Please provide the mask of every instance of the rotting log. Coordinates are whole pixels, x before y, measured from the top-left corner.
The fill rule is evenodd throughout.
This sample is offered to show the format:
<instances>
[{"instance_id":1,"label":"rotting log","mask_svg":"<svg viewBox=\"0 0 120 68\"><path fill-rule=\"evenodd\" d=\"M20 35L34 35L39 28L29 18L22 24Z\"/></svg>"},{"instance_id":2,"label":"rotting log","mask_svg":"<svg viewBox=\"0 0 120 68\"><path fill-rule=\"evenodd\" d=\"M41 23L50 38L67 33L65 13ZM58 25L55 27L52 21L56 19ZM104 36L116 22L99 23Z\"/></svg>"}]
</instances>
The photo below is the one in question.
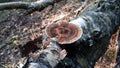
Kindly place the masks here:
<instances>
[{"instance_id":1,"label":"rotting log","mask_svg":"<svg viewBox=\"0 0 120 68\"><path fill-rule=\"evenodd\" d=\"M82 14L78 17L70 21L69 23L72 23L77 25L81 27L83 31L83 33L80 39L74 43L73 44L69 44L65 45L63 45L67 47L63 47L67 50L68 54L67 59L71 60L71 56L73 61L76 60L76 62L80 63L81 67L84 68L89 68L94 67L94 65L98 58L103 55L107 48L108 47L110 38L113 33L116 32L116 31L120 25L120 7L119 5L120 1L117 0L111 1L110 0L104 1L103 0L95 4L88 9ZM69 64L67 64L67 65L63 63L59 63L64 66L65 65L71 67L73 66L73 68L78 65L75 63L69 63L65 60L62 61ZM58 65L58 68L59 68L60 65Z\"/></svg>"},{"instance_id":2,"label":"rotting log","mask_svg":"<svg viewBox=\"0 0 120 68\"><path fill-rule=\"evenodd\" d=\"M60 44L59 41L57 40L63 36L61 35L65 35L64 30L64 29L66 30L63 26L62 29L63 30L57 29L59 27L55 27L55 28L55 32L52 34L56 33L54 37L49 36L52 40L55 37L54 41L57 41L55 42L52 42L57 44L53 44L55 45L53 46L60 46L61 48L58 48L58 50L62 48L64 49L66 49L67 53L68 53L66 57L61 61L60 60L56 62L60 62L57 66L57 63L55 62L56 64L52 66L50 66L51 65L50 63L55 61L56 57L55 59L55 56L50 58L46 56L46 55L42 58L49 58L49 59L53 60L49 62L49 66L45 65L46 67L47 68L56 66L56 68L62 68L66 67L73 68L93 68L95 64L95 63L98 59L98 58L104 54L109 44L109 41L112 34L115 33L120 25L120 1L118 0L112 0L114 1L108 0L102 0L100 1L95 3L86 10L86 11L76 18L72 19L68 24L74 24L76 27L80 27L82 29L83 33L79 33L82 34L80 38L76 41L68 44L64 43ZM48 63L48 59L47 60L47 62L45 60L44 62L38 61L38 60L43 57L40 54L38 59L37 57L34 61L36 61L31 63L35 63L44 65L44 64ZM50 51L49 50L49 54L53 55L54 54ZM34 64L29 63L30 66L34 66L34 65ZM69 28L67 30L70 31L67 33L71 33L71 31ZM50 49L46 49L44 51L48 50ZM35 66L39 66L40 65L35 65ZM59 55L58 53L56 56ZM57 24L59 24L58 22ZM47 35L49 35L48 33Z\"/></svg>"},{"instance_id":3,"label":"rotting log","mask_svg":"<svg viewBox=\"0 0 120 68\"><path fill-rule=\"evenodd\" d=\"M74 61L75 60L79 63L82 68L89 68L94 67L95 63L98 59L99 57L103 55L107 48L108 47L111 35L116 32L116 31L120 25L120 7L119 5L120 1L117 0L111 1L110 0L104 1L103 0L95 4L88 9L78 17L70 21L69 23L72 23L77 25L81 27L83 31L83 33L80 39L74 43L72 44L63 45L67 47L63 47L67 50L68 54L68 55L64 61L63 59L62 63L63 62L68 63L68 64L67 65L63 63L58 64L58 67L56 68L59 68L60 64L63 68L64 66L67 67L65 66L73 67L73 68L77 66L77 65ZM67 62L69 60L69 61L73 61L74 62L69 63ZM72 56L72 60L71 58ZM66 61L66 59L68 60Z\"/></svg>"},{"instance_id":4,"label":"rotting log","mask_svg":"<svg viewBox=\"0 0 120 68\"><path fill-rule=\"evenodd\" d=\"M63 33L65 36L65 32L63 30L66 30L66 27L58 30L54 32L55 36L53 37L49 36L49 37L53 39L54 37L57 38L57 40L55 39L59 44L61 44L60 46L66 49L68 53L67 57L62 61L63 63L58 64L58 68L69 66L71 68L71 66L75 67L76 64L71 62L72 63L67 62L68 60L66 62L66 58L68 59L69 57L69 61L75 61L72 59L73 57L76 61L77 62L81 64L79 65L83 68L89 68L94 67L95 63L98 59L99 57L103 55L107 48L108 47L110 38L112 34L116 32L116 31L120 25L120 1L116 0L112 1L108 0L102 0L100 1L93 4L95 5L90 6L86 11L76 18L72 19L68 24L72 24L71 23L76 25L76 28L78 25L81 29L82 28L83 33L80 39L75 42L71 44L66 43L65 42L63 46L63 44L59 43L59 39ZM59 28L60 27L55 27L55 29ZM67 33L71 33L73 31L71 31ZM58 24L61 22L56 23ZM57 33L59 32L60 34ZM49 35L48 33L47 35ZM72 55L72 58L71 57Z\"/></svg>"}]
</instances>

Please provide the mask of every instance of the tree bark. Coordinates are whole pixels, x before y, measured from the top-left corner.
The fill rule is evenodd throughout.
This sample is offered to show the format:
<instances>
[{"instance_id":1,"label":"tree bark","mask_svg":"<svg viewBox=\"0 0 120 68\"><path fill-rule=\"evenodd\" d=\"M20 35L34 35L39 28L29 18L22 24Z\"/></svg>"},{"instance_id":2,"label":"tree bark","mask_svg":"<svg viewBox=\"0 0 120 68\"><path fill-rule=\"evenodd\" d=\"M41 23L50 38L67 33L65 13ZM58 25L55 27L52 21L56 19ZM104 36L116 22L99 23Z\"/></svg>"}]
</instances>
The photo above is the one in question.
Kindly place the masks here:
<instances>
[{"instance_id":1,"label":"tree bark","mask_svg":"<svg viewBox=\"0 0 120 68\"><path fill-rule=\"evenodd\" d=\"M100 1L95 3L86 10L86 11L76 18L72 19L69 23L73 23L81 27L83 31L83 33L80 39L77 41L71 44L63 45L58 44L54 44L54 46L61 46L61 48L66 49L67 53L68 52L67 56L61 61L59 60L56 62L61 62L57 65L57 63L53 66L49 65L50 66L45 65L47 63L50 63L49 64L55 61L55 59L50 59L54 61L50 61L50 62L43 61L42 64L46 66L46 68L52 67L61 68L67 67L72 68L93 68L95 64L95 63L99 58L101 56L104 54L109 44L109 41L112 34L115 33L120 25L120 1L118 0L111 1L112 0L102 0ZM39 60L37 63L37 59L38 60L43 57L40 55L38 56L40 57L33 61L36 63L41 65L41 61L40 63ZM43 59L46 58L48 59L49 58L45 56L44 55ZM52 54L50 55L54 54L52 52L48 54ZM35 64L31 64L29 65L33 65ZM46 50L48 50L47 48ZM57 55L59 55L58 53Z\"/></svg>"},{"instance_id":2,"label":"tree bark","mask_svg":"<svg viewBox=\"0 0 120 68\"><path fill-rule=\"evenodd\" d=\"M65 57L67 53L66 50L62 50L56 42L52 42L48 45L50 46L47 46L47 48L43 50L41 50L34 54L32 53L28 59L27 58L26 64L21 68L54 68L59 62L61 60ZM17 67L19 68L21 66Z\"/></svg>"},{"instance_id":3,"label":"tree bark","mask_svg":"<svg viewBox=\"0 0 120 68\"><path fill-rule=\"evenodd\" d=\"M89 68L94 67L95 63L99 58L101 56L104 54L109 44L109 41L112 34L115 33L120 25L120 8L119 4L120 6L120 1L116 0L112 1L108 0L107 1L101 0L103 1L99 1L99 2L94 4L88 8L85 12L80 15L79 17L75 18L69 22L72 23L76 24L81 27L82 27L83 31L82 37L79 40L72 44L62 45L60 45L65 47L62 47L66 49L68 53L67 57L63 60L62 61L62 62L57 65L57 68L61 68L62 66L62 68L70 66L68 67L73 68L71 67L76 68L78 65L79 62L79 67L85 68ZM69 62L70 61L72 62Z\"/></svg>"},{"instance_id":4,"label":"tree bark","mask_svg":"<svg viewBox=\"0 0 120 68\"><path fill-rule=\"evenodd\" d=\"M98 58L104 54L109 44L109 41L112 34L116 32L116 31L120 25L120 1L116 0L112 1L109 0L105 1L103 0L99 2L95 4L94 4L90 7L83 13L78 17L73 20L70 21L70 23L73 23L81 27L82 27L83 31L82 37L79 40L72 44L67 44L65 48L67 51L69 55L67 58L71 58L71 55L76 61L76 62L80 63L81 67L84 68L89 68L94 67L95 63L98 59ZM76 64L72 63L70 65L72 64L74 66L72 67L76 67L74 65ZM66 64L60 63L63 65L64 65ZM63 62L65 62L64 60ZM72 52L73 51L75 52Z\"/></svg>"}]
</instances>

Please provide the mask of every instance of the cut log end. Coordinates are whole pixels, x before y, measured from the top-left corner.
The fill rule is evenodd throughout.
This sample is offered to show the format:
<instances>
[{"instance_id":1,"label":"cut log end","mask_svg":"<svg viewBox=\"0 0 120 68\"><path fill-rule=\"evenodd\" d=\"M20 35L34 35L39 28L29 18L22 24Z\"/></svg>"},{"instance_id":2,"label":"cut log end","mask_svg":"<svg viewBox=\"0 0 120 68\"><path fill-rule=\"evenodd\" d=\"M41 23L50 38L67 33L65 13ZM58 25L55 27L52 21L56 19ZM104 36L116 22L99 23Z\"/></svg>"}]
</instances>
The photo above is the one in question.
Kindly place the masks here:
<instances>
[{"instance_id":1,"label":"cut log end","mask_svg":"<svg viewBox=\"0 0 120 68\"><path fill-rule=\"evenodd\" d=\"M69 44L74 42L78 40L78 38L79 40L81 36L83 32L82 33L82 28L81 27L77 25L72 23L68 23L62 22L63 23L60 22L58 23L53 23L47 26L46 29L46 33L48 37L52 38L56 38L58 39L54 41L56 41L60 44Z\"/></svg>"}]
</instances>

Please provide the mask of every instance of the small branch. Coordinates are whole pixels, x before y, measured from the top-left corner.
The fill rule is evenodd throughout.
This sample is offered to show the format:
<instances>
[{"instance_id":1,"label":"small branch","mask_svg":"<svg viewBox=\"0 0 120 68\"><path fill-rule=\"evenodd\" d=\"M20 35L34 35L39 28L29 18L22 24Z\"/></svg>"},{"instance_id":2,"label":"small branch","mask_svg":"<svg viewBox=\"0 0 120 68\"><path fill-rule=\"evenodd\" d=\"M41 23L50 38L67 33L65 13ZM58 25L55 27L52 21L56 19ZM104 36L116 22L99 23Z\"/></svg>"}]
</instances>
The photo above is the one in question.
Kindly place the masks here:
<instances>
[{"instance_id":1,"label":"small branch","mask_svg":"<svg viewBox=\"0 0 120 68\"><path fill-rule=\"evenodd\" d=\"M57 2L62 1L60 0L39 0L41 1L31 2L20 2L22 1L16 2L10 2L4 3L0 3L0 10L4 10L13 9L23 9L27 10L25 14L29 14L35 11L40 11L44 9L44 8Z\"/></svg>"},{"instance_id":2,"label":"small branch","mask_svg":"<svg viewBox=\"0 0 120 68\"><path fill-rule=\"evenodd\" d=\"M11 9L28 9L34 6L30 5L33 3L27 2L8 2L6 3L0 3L0 10Z\"/></svg>"}]
</instances>

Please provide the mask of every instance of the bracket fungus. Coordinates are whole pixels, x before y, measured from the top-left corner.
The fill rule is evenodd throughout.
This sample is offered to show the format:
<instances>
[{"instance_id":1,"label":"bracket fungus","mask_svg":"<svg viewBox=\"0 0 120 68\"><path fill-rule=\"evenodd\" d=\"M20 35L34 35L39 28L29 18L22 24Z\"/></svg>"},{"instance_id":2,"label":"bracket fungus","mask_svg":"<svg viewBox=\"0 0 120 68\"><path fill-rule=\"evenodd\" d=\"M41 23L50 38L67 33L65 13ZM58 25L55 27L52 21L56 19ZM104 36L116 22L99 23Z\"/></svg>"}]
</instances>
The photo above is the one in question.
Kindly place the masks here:
<instances>
[{"instance_id":1,"label":"bracket fungus","mask_svg":"<svg viewBox=\"0 0 120 68\"><path fill-rule=\"evenodd\" d=\"M59 22L57 23L53 23L47 26L45 31L46 31L47 36L51 38L53 40L54 37L55 39L54 40L58 42L60 44L69 44L74 42L78 40L78 38L79 40L83 32L81 27L73 23Z\"/></svg>"}]
</instances>

